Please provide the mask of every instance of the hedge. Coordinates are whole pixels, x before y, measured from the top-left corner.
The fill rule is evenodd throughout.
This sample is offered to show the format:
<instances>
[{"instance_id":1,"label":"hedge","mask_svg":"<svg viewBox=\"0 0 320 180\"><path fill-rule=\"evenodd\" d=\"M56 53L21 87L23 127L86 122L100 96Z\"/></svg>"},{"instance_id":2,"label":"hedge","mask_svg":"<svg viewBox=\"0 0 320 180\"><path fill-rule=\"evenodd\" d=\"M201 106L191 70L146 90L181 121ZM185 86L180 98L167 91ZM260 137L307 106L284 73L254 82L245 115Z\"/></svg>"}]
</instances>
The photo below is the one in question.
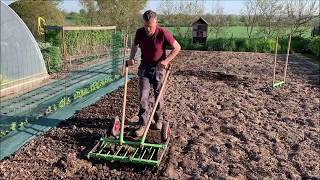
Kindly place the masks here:
<instances>
[{"instance_id":1,"label":"hedge","mask_svg":"<svg viewBox=\"0 0 320 180\"><path fill-rule=\"evenodd\" d=\"M312 53L317 56L320 57L320 36L315 36L317 37L312 38L311 42L309 43L309 47Z\"/></svg>"},{"instance_id":2,"label":"hedge","mask_svg":"<svg viewBox=\"0 0 320 180\"><path fill-rule=\"evenodd\" d=\"M254 52L273 53L275 50L276 39L250 38L252 39L246 38L226 38L208 39L207 46L197 43L192 44L192 38L190 37L185 38L177 36L175 37L182 47L182 49L191 50L199 50L222 51L227 51L250 52ZM314 54L319 54L319 38L313 39L297 37L293 37L291 43L291 52L307 52L311 50ZM278 45L278 53L286 53L288 45L288 38L279 38Z\"/></svg>"},{"instance_id":3,"label":"hedge","mask_svg":"<svg viewBox=\"0 0 320 180\"><path fill-rule=\"evenodd\" d=\"M40 48L45 62L48 73L50 74L58 72L62 70L62 64L60 48L55 46L53 46L49 43L39 43Z\"/></svg>"}]
</instances>

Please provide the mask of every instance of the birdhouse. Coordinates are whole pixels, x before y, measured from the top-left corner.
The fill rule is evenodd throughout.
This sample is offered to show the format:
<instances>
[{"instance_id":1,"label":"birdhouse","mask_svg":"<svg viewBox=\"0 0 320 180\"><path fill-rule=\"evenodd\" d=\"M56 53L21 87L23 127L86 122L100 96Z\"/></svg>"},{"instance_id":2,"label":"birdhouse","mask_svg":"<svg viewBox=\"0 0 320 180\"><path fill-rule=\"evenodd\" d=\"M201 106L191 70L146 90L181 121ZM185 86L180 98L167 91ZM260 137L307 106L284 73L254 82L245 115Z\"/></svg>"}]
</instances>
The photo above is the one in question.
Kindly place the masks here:
<instances>
[{"instance_id":1,"label":"birdhouse","mask_svg":"<svg viewBox=\"0 0 320 180\"><path fill-rule=\"evenodd\" d=\"M193 39L193 43L199 43L207 45L208 28L208 24L201 16L199 19L192 24L193 29L192 34Z\"/></svg>"}]
</instances>

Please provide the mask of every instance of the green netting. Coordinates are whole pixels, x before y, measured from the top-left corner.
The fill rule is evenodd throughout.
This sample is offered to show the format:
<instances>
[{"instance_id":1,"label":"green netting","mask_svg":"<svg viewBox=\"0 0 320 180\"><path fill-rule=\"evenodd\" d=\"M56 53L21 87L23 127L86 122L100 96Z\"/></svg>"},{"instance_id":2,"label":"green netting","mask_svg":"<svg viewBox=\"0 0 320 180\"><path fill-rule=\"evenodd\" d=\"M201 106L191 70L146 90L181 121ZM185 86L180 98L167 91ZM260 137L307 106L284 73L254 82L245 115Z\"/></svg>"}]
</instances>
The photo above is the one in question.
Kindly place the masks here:
<instances>
[{"instance_id":1,"label":"green netting","mask_svg":"<svg viewBox=\"0 0 320 180\"><path fill-rule=\"evenodd\" d=\"M122 86L124 82L124 78L121 79L112 83L105 87L100 89L93 93L83 98L79 99L59 110L45 117L42 117L30 123L24 127L19 128L15 131L11 132L1 139L0 147L1 149L0 156L0 160L7 156L13 153L22 146L29 141L42 134L58 124L62 121L70 117L77 111L96 102L97 101L106 94L111 92ZM129 77L132 78L132 76Z\"/></svg>"},{"instance_id":2,"label":"green netting","mask_svg":"<svg viewBox=\"0 0 320 180\"><path fill-rule=\"evenodd\" d=\"M113 71L114 75L116 75L120 73L119 69L120 57L121 40L121 34L118 32L117 32L113 34L113 41L112 45L113 43L112 56L112 63Z\"/></svg>"}]
</instances>

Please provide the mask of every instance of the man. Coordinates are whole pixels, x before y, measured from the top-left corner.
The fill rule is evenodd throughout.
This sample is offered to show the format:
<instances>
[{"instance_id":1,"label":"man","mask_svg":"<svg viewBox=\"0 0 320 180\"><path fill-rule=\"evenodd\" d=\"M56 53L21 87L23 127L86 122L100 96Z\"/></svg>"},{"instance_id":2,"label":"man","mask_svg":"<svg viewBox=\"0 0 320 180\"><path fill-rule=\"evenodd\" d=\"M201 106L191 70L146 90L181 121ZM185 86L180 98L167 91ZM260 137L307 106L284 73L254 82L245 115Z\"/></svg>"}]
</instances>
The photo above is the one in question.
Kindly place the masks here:
<instances>
[{"instance_id":1,"label":"man","mask_svg":"<svg viewBox=\"0 0 320 180\"><path fill-rule=\"evenodd\" d=\"M163 28L158 26L156 13L148 9L143 15L144 23L144 27L138 29L135 36L134 43L132 47L128 64L131 65L135 64L135 60L134 58L137 51L138 45L141 50L141 58L142 60L138 70L139 82L139 92L140 108L138 116L139 116L139 124L142 126L135 132L138 137L142 136L148 120L149 100L149 96L150 88L153 87L155 96L157 98L165 76L166 70L168 66L172 60L179 52L181 48L179 44L168 31ZM162 96L157 107L155 114L153 118L155 122L155 128L160 130L162 127L162 123L163 119L162 115L162 111L164 103L163 100L163 96ZM166 46L169 45L173 47L173 49L167 57L166 54Z\"/></svg>"}]
</instances>

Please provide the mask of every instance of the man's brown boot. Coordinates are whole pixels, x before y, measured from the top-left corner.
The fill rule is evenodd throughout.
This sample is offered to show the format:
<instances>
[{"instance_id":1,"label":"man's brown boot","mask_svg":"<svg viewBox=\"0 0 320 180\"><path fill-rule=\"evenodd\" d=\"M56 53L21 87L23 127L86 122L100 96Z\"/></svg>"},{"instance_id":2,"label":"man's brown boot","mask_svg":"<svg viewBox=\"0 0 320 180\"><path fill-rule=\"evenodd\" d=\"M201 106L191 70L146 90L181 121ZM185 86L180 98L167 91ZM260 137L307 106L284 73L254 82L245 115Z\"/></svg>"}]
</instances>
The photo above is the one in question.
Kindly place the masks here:
<instances>
[{"instance_id":1,"label":"man's brown boot","mask_svg":"<svg viewBox=\"0 0 320 180\"><path fill-rule=\"evenodd\" d=\"M141 127L135 131L135 133L137 137L141 137L143 134L145 130L146 126L145 125L141 125L143 126L139 126Z\"/></svg>"}]
</instances>

